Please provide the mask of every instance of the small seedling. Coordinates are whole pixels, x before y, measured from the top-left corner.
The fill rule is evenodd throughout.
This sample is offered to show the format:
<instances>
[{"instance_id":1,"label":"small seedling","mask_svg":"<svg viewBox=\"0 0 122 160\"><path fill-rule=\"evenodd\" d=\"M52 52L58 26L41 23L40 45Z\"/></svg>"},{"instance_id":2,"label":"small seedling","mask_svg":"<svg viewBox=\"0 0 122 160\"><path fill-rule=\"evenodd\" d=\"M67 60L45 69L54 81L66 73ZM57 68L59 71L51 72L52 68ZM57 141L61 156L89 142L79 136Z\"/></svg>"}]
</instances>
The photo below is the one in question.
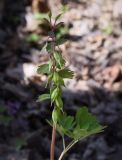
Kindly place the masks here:
<instances>
[{"instance_id":1,"label":"small seedling","mask_svg":"<svg viewBox=\"0 0 122 160\"><path fill-rule=\"evenodd\" d=\"M52 118L51 122L49 122L52 127L52 139L50 153L50 160L54 160L54 152L55 148L56 132L57 132L61 135L62 139L62 142L63 150L58 160L62 160L63 159L65 154L77 143L85 138L90 136L94 134L102 132L104 128L98 122L95 116L90 113L89 112L87 108L88 107L82 107L77 111L75 116L74 117L69 115L65 112L63 107L62 92L62 87L65 87L64 79L67 78L72 79L74 75L73 71L66 67L66 62L59 47L60 44L64 43L64 39L57 39L55 32L60 26L63 22L58 22L58 21L62 15L63 14L59 14L55 19L54 23L52 23L52 16L51 11L48 15L48 18L43 19L49 24L51 30L48 35L49 35L48 40L45 44L44 47L47 51L49 55L49 62L38 67L37 72L37 73L42 74L47 74L48 76L46 87L49 87L50 89L49 93L43 94L39 96L38 101L50 100L51 101L51 105L53 108L52 114ZM71 142L70 143L66 145L65 138L66 136L70 138Z\"/></svg>"}]
</instances>

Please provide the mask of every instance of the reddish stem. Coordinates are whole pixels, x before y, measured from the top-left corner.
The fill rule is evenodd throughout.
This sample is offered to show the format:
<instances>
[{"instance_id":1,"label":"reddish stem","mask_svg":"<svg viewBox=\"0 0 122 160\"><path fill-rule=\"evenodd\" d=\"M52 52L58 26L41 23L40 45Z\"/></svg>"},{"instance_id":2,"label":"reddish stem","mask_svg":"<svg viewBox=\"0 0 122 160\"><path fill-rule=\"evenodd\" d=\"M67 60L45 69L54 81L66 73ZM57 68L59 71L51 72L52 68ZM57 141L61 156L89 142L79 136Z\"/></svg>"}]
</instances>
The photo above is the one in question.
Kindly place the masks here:
<instances>
[{"instance_id":1,"label":"reddish stem","mask_svg":"<svg viewBox=\"0 0 122 160\"><path fill-rule=\"evenodd\" d=\"M52 135L51 147L50 152L50 160L54 160L55 156L55 149L56 135L56 129L54 125L53 124Z\"/></svg>"}]
</instances>

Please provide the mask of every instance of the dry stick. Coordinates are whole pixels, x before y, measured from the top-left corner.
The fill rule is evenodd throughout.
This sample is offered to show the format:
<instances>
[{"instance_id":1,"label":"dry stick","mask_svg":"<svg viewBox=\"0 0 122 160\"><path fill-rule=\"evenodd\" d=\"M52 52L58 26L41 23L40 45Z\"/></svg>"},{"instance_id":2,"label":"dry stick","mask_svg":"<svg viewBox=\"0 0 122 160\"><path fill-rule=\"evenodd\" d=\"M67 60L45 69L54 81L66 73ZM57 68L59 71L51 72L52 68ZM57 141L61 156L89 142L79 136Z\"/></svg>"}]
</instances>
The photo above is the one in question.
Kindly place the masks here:
<instances>
[{"instance_id":1,"label":"dry stick","mask_svg":"<svg viewBox=\"0 0 122 160\"><path fill-rule=\"evenodd\" d=\"M50 160L54 160L55 153L55 149L56 135L56 129L55 125L53 125L52 134L51 148L50 151Z\"/></svg>"}]
</instances>

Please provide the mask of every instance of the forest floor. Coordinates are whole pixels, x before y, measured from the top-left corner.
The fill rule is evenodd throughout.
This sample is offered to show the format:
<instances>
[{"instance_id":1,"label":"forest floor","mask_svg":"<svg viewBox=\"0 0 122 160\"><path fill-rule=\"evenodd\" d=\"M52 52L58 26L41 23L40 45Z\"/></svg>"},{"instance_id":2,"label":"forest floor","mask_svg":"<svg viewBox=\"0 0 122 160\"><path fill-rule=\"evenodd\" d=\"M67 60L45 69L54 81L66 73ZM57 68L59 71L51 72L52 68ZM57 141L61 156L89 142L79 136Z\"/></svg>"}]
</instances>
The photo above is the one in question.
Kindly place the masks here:
<instances>
[{"instance_id":1,"label":"forest floor","mask_svg":"<svg viewBox=\"0 0 122 160\"><path fill-rule=\"evenodd\" d=\"M93 136L88 139L81 142L70 151L67 155L66 160L122 160L122 130L121 126L122 118L122 0L82 0L72 1L62 0L62 4L66 4L68 5L62 8L60 0L50 0L49 3L43 3L43 0L36 7L34 0L32 4L31 0L17 0L13 2L12 0L0 0L0 83L0 160L49 160L49 156L51 133L51 127L49 127L45 119L50 119L52 109L49 102L37 103L36 100L39 94L45 93L46 75L38 75L36 72L37 66L48 61L48 55L45 50L41 50L43 44L47 38L48 27L35 17L40 18L51 9L53 13L58 14L61 8L66 11L61 20L65 23L65 27L60 29L57 34L58 38L64 36L69 40L65 44L61 45L62 52L67 61L67 65L75 72L75 76L73 80L66 80L67 89L63 89L63 94L64 106L68 113L74 114L78 107L84 106L88 106L89 110L97 116L101 124L108 126L103 133ZM56 156L56 160L61 151L61 139L57 134ZM35 13L40 10L40 14Z\"/></svg>"}]
</instances>

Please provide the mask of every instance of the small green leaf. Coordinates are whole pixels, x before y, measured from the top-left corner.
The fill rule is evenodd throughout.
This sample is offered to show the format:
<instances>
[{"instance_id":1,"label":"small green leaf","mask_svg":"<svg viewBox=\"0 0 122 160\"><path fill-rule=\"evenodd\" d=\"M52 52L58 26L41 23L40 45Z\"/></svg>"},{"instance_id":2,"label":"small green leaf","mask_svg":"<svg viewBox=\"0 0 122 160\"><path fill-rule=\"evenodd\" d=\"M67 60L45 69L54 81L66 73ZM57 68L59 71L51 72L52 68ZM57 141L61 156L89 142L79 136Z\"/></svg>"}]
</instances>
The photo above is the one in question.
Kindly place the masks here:
<instances>
[{"instance_id":1,"label":"small green leaf","mask_svg":"<svg viewBox=\"0 0 122 160\"><path fill-rule=\"evenodd\" d=\"M47 52L50 53L52 52L51 42L48 42L46 48Z\"/></svg>"},{"instance_id":2,"label":"small green leaf","mask_svg":"<svg viewBox=\"0 0 122 160\"><path fill-rule=\"evenodd\" d=\"M72 128L73 123L74 119L75 118L71 116L67 116L67 118L65 120L64 128L68 130Z\"/></svg>"},{"instance_id":3,"label":"small green leaf","mask_svg":"<svg viewBox=\"0 0 122 160\"><path fill-rule=\"evenodd\" d=\"M90 125L86 123L90 122L89 121L89 116L88 109L85 107L83 107L79 109L76 114L76 121L78 125L79 126L83 128L84 124L85 126L87 125L85 124Z\"/></svg>"},{"instance_id":4,"label":"small green leaf","mask_svg":"<svg viewBox=\"0 0 122 160\"><path fill-rule=\"evenodd\" d=\"M59 24L59 26L57 23L56 30L56 35L57 41L57 45L61 45L66 42L66 39L62 38L65 37L66 34L68 34L68 28L62 24L63 25Z\"/></svg>"},{"instance_id":5,"label":"small green leaf","mask_svg":"<svg viewBox=\"0 0 122 160\"><path fill-rule=\"evenodd\" d=\"M63 38L59 39L58 38L56 45L57 43L57 46L64 44L67 40Z\"/></svg>"},{"instance_id":6,"label":"small green leaf","mask_svg":"<svg viewBox=\"0 0 122 160\"><path fill-rule=\"evenodd\" d=\"M56 72L54 72L53 77L53 81L57 84L58 83L60 78L58 73Z\"/></svg>"},{"instance_id":7,"label":"small green leaf","mask_svg":"<svg viewBox=\"0 0 122 160\"><path fill-rule=\"evenodd\" d=\"M48 24L50 24L49 20L47 18L43 18L43 21L47 23Z\"/></svg>"},{"instance_id":8,"label":"small green leaf","mask_svg":"<svg viewBox=\"0 0 122 160\"><path fill-rule=\"evenodd\" d=\"M57 107L59 107L61 110L63 106L63 102L61 97L60 96L56 98L55 102Z\"/></svg>"},{"instance_id":9,"label":"small green leaf","mask_svg":"<svg viewBox=\"0 0 122 160\"><path fill-rule=\"evenodd\" d=\"M60 117L60 110L58 108L54 108L53 112L52 113L52 119L54 124L56 125L59 117Z\"/></svg>"},{"instance_id":10,"label":"small green leaf","mask_svg":"<svg viewBox=\"0 0 122 160\"><path fill-rule=\"evenodd\" d=\"M58 118L59 126L63 129L61 129L63 133L64 131L64 134L68 134L69 136L70 130L72 130L75 124L74 119L75 118L71 116L67 116L66 112L65 114L64 112L59 118L59 120Z\"/></svg>"},{"instance_id":11,"label":"small green leaf","mask_svg":"<svg viewBox=\"0 0 122 160\"><path fill-rule=\"evenodd\" d=\"M76 140L78 140L84 137L88 134L86 130L84 129L82 129L78 127L74 129L73 134L73 138Z\"/></svg>"},{"instance_id":12,"label":"small green leaf","mask_svg":"<svg viewBox=\"0 0 122 160\"><path fill-rule=\"evenodd\" d=\"M77 126L75 130L78 128L81 130L81 139L84 135L84 137L89 136L93 134L98 133L103 131L104 127L101 126L98 122L95 116L88 112L88 109L85 107L83 107L77 111L76 116L76 120ZM83 131L84 129L84 134L85 132L87 133L83 135L82 129ZM79 134L80 136L80 132L79 130Z\"/></svg>"},{"instance_id":13,"label":"small green leaf","mask_svg":"<svg viewBox=\"0 0 122 160\"><path fill-rule=\"evenodd\" d=\"M58 87L54 89L51 94L51 99L53 103L57 97L61 94L61 91L59 87Z\"/></svg>"},{"instance_id":14,"label":"small green leaf","mask_svg":"<svg viewBox=\"0 0 122 160\"><path fill-rule=\"evenodd\" d=\"M55 28L58 29L60 29L60 27L64 26L64 22L58 22L60 23L56 24Z\"/></svg>"},{"instance_id":15,"label":"small green leaf","mask_svg":"<svg viewBox=\"0 0 122 160\"><path fill-rule=\"evenodd\" d=\"M48 74L49 72L49 64L44 64L40 66L39 66L37 70L37 73L40 74Z\"/></svg>"},{"instance_id":16,"label":"small green leaf","mask_svg":"<svg viewBox=\"0 0 122 160\"><path fill-rule=\"evenodd\" d=\"M58 15L57 15L55 19L55 23L58 19L60 19L62 15L62 13Z\"/></svg>"},{"instance_id":17,"label":"small green leaf","mask_svg":"<svg viewBox=\"0 0 122 160\"><path fill-rule=\"evenodd\" d=\"M60 77L65 78L67 78L72 79L74 75L74 72L66 68L64 69L63 69L58 72L60 76Z\"/></svg>"},{"instance_id":18,"label":"small green leaf","mask_svg":"<svg viewBox=\"0 0 122 160\"><path fill-rule=\"evenodd\" d=\"M90 113L89 113L87 108L85 107L83 107L77 111L75 121L74 118L75 117L69 116L68 117L66 113L64 113L59 117L57 125L58 126L58 130L61 135L66 135L75 140L78 140L83 139L91 135L102 132L105 127L102 127L98 122L95 116L94 116Z\"/></svg>"},{"instance_id":19,"label":"small green leaf","mask_svg":"<svg viewBox=\"0 0 122 160\"><path fill-rule=\"evenodd\" d=\"M60 67L61 68L63 68L64 67L66 62L65 62L64 58L63 58L61 53L55 52L54 55L54 57L57 63Z\"/></svg>"},{"instance_id":20,"label":"small green leaf","mask_svg":"<svg viewBox=\"0 0 122 160\"><path fill-rule=\"evenodd\" d=\"M51 74L48 76L48 81L50 82L51 81L53 77L53 73L49 73Z\"/></svg>"},{"instance_id":21,"label":"small green leaf","mask_svg":"<svg viewBox=\"0 0 122 160\"><path fill-rule=\"evenodd\" d=\"M83 129L87 129L89 131L94 129L100 126L99 125L99 124L95 116L88 112L88 109L85 107L83 107L77 111L76 117L76 121L79 126Z\"/></svg>"},{"instance_id":22,"label":"small green leaf","mask_svg":"<svg viewBox=\"0 0 122 160\"><path fill-rule=\"evenodd\" d=\"M47 87L50 83L51 82L53 77L53 73L51 73L48 75L48 79L46 83L45 88L47 88Z\"/></svg>"},{"instance_id":23,"label":"small green leaf","mask_svg":"<svg viewBox=\"0 0 122 160\"><path fill-rule=\"evenodd\" d=\"M63 81L62 77L59 76L58 72L54 72L53 76L53 80L55 83L55 84L59 85L63 85L64 87L64 79Z\"/></svg>"},{"instance_id":24,"label":"small green leaf","mask_svg":"<svg viewBox=\"0 0 122 160\"><path fill-rule=\"evenodd\" d=\"M53 63L53 60L51 58L49 61L49 73L51 71Z\"/></svg>"},{"instance_id":25,"label":"small green leaf","mask_svg":"<svg viewBox=\"0 0 122 160\"><path fill-rule=\"evenodd\" d=\"M50 94L43 94L39 96L37 101L41 102L45 100L49 100L50 98Z\"/></svg>"}]
</instances>

